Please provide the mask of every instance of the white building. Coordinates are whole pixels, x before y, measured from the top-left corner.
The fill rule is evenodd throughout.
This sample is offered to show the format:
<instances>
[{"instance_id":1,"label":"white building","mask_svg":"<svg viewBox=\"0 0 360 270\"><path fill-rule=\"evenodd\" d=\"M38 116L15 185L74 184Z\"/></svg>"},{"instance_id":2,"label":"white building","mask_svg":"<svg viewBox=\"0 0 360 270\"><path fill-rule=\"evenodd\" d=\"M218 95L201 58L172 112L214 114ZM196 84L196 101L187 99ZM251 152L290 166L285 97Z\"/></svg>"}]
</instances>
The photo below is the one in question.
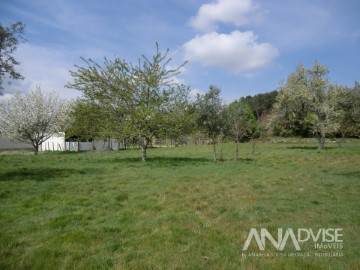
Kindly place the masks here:
<instances>
[{"instance_id":1,"label":"white building","mask_svg":"<svg viewBox=\"0 0 360 270\"><path fill-rule=\"evenodd\" d=\"M60 132L56 134L55 134L48 139L40 145L39 151L65 151L65 132Z\"/></svg>"},{"instance_id":2,"label":"white building","mask_svg":"<svg viewBox=\"0 0 360 270\"><path fill-rule=\"evenodd\" d=\"M65 142L65 132L60 132L55 134L40 145L39 151L83 151L102 150L106 149L119 150L120 146L119 142L115 140L107 141L79 142L75 142L69 141Z\"/></svg>"}]
</instances>

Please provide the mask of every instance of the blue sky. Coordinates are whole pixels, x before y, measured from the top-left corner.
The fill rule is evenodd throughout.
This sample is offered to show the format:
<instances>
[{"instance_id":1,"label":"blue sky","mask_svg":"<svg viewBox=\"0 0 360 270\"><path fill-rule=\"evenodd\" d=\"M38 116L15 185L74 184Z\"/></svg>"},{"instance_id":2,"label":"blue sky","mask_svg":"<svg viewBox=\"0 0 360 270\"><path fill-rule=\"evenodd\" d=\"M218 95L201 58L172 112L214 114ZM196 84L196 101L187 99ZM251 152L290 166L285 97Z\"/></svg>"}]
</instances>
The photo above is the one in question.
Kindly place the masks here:
<instances>
[{"instance_id":1,"label":"blue sky","mask_svg":"<svg viewBox=\"0 0 360 270\"><path fill-rule=\"evenodd\" d=\"M4 98L8 97L17 90L27 93L38 85L45 91L56 90L61 97L72 98L80 96L80 92L64 88L65 84L71 80L69 73L75 64L82 64L80 57L91 58L102 63L103 57L112 58L118 57L134 62L143 54L150 55L155 51L155 43L158 42L162 50L169 48L173 59L172 65L180 65L185 59L189 62L178 79L192 88L192 93L206 92L210 83L219 86L222 90L222 97L228 102L240 97L274 90L300 63L310 68L316 60L328 67L330 71L329 77L331 82L352 87L355 80L360 81L360 1L356 0L165 0L104 0L100 1L80 0L0 0L0 23L7 26L18 20L26 23L26 43L19 46L16 55L21 64L18 69L27 79L14 82L9 86L5 85Z\"/></svg>"}]
</instances>

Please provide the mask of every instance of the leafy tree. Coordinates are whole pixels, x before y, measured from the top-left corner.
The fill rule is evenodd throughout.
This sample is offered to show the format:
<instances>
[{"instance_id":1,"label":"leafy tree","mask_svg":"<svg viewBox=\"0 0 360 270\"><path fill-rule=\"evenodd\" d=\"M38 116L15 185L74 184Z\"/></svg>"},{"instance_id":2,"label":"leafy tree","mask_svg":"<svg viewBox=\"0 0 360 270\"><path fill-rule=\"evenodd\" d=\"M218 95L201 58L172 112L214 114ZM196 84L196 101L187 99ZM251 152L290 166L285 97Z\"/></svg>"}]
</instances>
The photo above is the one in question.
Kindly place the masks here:
<instances>
[{"instance_id":1,"label":"leafy tree","mask_svg":"<svg viewBox=\"0 0 360 270\"><path fill-rule=\"evenodd\" d=\"M16 49L20 43L25 41L24 35L25 29L25 25L21 22L16 22L9 27L5 27L0 24L0 90L3 90L2 84L5 77L7 76L11 79L23 79L23 76L15 70L15 66L20 64L14 57L13 54Z\"/></svg>"},{"instance_id":2,"label":"leafy tree","mask_svg":"<svg viewBox=\"0 0 360 270\"><path fill-rule=\"evenodd\" d=\"M164 138L170 138L175 140L175 145L177 145L179 138L183 137L192 133L194 129L195 125L195 108L191 103L189 99L189 95L190 89L182 85L179 85L177 93L169 107L166 117L165 125L159 135Z\"/></svg>"},{"instance_id":3,"label":"leafy tree","mask_svg":"<svg viewBox=\"0 0 360 270\"><path fill-rule=\"evenodd\" d=\"M44 94L39 87L26 96L22 95L18 92L11 98L7 101L0 102L0 132L11 138L23 142L29 142L33 145L36 155L38 152L39 146L45 141L56 133L64 131L68 122L68 115L71 107L69 103L61 99L54 93Z\"/></svg>"},{"instance_id":4,"label":"leafy tree","mask_svg":"<svg viewBox=\"0 0 360 270\"><path fill-rule=\"evenodd\" d=\"M197 110L197 118L196 122L199 129L203 131L211 140L213 147L213 160L216 161L216 145L218 137L224 130L226 126L224 119L224 108L223 103L220 97L221 89L213 85L210 85L208 92L203 95L198 94L195 102Z\"/></svg>"},{"instance_id":5,"label":"leafy tree","mask_svg":"<svg viewBox=\"0 0 360 270\"><path fill-rule=\"evenodd\" d=\"M274 128L275 133L282 135L306 135L311 134L317 137L319 141L319 149L323 149L325 142L325 137L330 134L334 134L339 128L339 119L340 115L336 108L336 99L333 91L330 90L330 85L327 78L328 69L323 66L319 63L315 63L312 69L307 70L301 65L298 66L295 72L288 77L286 84L283 85L275 103L270 121L270 125Z\"/></svg>"},{"instance_id":6,"label":"leafy tree","mask_svg":"<svg viewBox=\"0 0 360 270\"><path fill-rule=\"evenodd\" d=\"M132 102L133 106L127 122L130 135L138 138L142 154L142 160L146 161L146 150L152 138L157 135L166 127L167 119L167 115L171 110L172 106L178 95L178 90L182 88L173 82L173 78L178 74L182 66L172 69L168 68L168 64L172 59L167 57L169 50L163 55L157 46L156 54L150 59L144 56L139 60L139 64L132 68L133 72L134 84L133 89L134 93Z\"/></svg>"},{"instance_id":7,"label":"leafy tree","mask_svg":"<svg viewBox=\"0 0 360 270\"><path fill-rule=\"evenodd\" d=\"M286 83L280 86L280 91L276 99L276 102L273 107L272 114L269 120L269 127L273 129L274 134L282 136L305 136L309 135L309 127L305 121L306 113L310 109L308 106L310 102L306 102L307 84L307 73L303 65L299 65L296 69L296 71L290 74Z\"/></svg>"},{"instance_id":8,"label":"leafy tree","mask_svg":"<svg viewBox=\"0 0 360 270\"><path fill-rule=\"evenodd\" d=\"M339 131L342 137L349 136L360 136L360 84L357 82L355 82L355 86L353 88L341 86L334 86L334 91L336 92L337 98L336 96L337 103L336 105L341 114L341 118Z\"/></svg>"},{"instance_id":9,"label":"leafy tree","mask_svg":"<svg viewBox=\"0 0 360 270\"><path fill-rule=\"evenodd\" d=\"M180 89L179 84L174 82L174 77L180 73L180 69L184 64L175 68L169 68L169 64L172 59L168 57L169 49L165 53L161 53L157 44L156 53L150 58L143 55L139 60L137 65L134 65L118 58L112 61L105 59L103 67L90 59L86 61L87 67L82 67L76 66L77 70L70 72L75 82L67 84L67 87L77 89L83 92L85 98L96 102L107 108L113 121L109 123L109 130L122 130L123 136L133 137L137 138L141 149L142 160L146 162L147 156L147 149L153 137L161 132L167 124L167 114L171 111L171 107L174 103Z\"/></svg>"},{"instance_id":10,"label":"leafy tree","mask_svg":"<svg viewBox=\"0 0 360 270\"><path fill-rule=\"evenodd\" d=\"M340 114L338 110L336 110L336 96L335 92L331 90L329 82L327 78L328 69L319 63L315 63L312 69L308 70L308 91L310 96L306 97L310 100L310 108L305 119L310 125L310 131L319 139L319 149L322 149L325 145L325 139L327 135L334 134L339 130Z\"/></svg>"},{"instance_id":11,"label":"leafy tree","mask_svg":"<svg viewBox=\"0 0 360 270\"><path fill-rule=\"evenodd\" d=\"M85 100L79 99L74 105L70 115L70 119L69 126L66 131L67 138L75 138L78 140L90 140L103 139L106 137L102 132L104 129L104 121L106 118L103 114L104 111L99 104Z\"/></svg>"},{"instance_id":12,"label":"leafy tree","mask_svg":"<svg viewBox=\"0 0 360 270\"><path fill-rule=\"evenodd\" d=\"M256 119L248 105L242 101L236 100L228 105L226 108L227 121L229 126L228 131L236 143L236 160L240 159L239 158L239 144L242 139L246 137L251 138L255 131L256 127Z\"/></svg>"},{"instance_id":13,"label":"leafy tree","mask_svg":"<svg viewBox=\"0 0 360 270\"><path fill-rule=\"evenodd\" d=\"M252 112L256 118L256 119L260 119L262 115L263 115L269 112L272 108L276 100L277 94L278 96L278 91L275 91L277 90L266 93L262 93L251 96L242 97L240 100L245 103L250 107Z\"/></svg>"},{"instance_id":14,"label":"leafy tree","mask_svg":"<svg viewBox=\"0 0 360 270\"><path fill-rule=\"evenodd\" d=\"M66 85L66 87L77 89L83 92L83 98L78 102L72 115L72 124L68 133L71 136L78 136L85 139L105 139L113 136L125 138L126 124L129 117L124 117L131 112L132 100L132 92L133 94L131 68L129 64L123 60L117 59L113 60L104 59L103 66L90 59L87 60L82 58L87 67L75 66L77 71L69 71L73 78L73 82Z\"/></svg>"}]
</instances>

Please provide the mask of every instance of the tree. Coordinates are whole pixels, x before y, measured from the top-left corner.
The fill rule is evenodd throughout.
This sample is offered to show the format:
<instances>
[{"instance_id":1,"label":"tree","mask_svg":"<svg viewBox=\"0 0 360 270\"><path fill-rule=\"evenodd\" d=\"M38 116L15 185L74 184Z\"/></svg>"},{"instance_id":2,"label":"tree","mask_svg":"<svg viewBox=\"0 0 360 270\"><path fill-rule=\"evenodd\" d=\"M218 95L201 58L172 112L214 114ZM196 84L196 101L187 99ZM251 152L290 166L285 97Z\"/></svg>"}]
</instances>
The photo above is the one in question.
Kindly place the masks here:
<instances>
[{"instance_id":1,"label":"tree","mask_svg":"<svg viewBox=\"0 0 360 270\"><path fill-rule=\"evenodd\" d=\"M239 158L239 144L241 140L246 137L251 138L256 128L256 119L248 105L242 101L236 100L228 105L226 108L227 121L229 126L228 131L235 141L236 143L236 160L240 159Z\"/></svg>"},{"instance_id":2,"label":"tree","mask_svg":"<svg viewBox=\"0 0 360 270\"><path fill-rule=\"evenodd\" d=\"M69 125L66 131L67 138L75 138L78 140L90 140L103 139L107 136L101 132L105 129L104 124L104 120L107 119L103 114L104 109L98 104L86 100L78 99L74 105L72 110L70 114L70 118Z\"/></svg>"},{"instance_id":3,"label":"tree","mask_svg":"<svg viewBox=\"0 0 360 270\"><path fill-rule=\"evenodd\" d=\"M250 106L252 112L256 118L256 119L260 119L263 115L268 113L272 108L276 100L277 94L278 96L278 91L275 90L267 93L262 93L251 96L242 97L240 100Z\"/></svg>"},{"instance_id":4,"label":"tree","mask_svg":"<svg viewBox=\"0 0 360 270\"><path fill-rule=\"evenodd\" d=\"M309 93L307 97L310 102L310 108L305 119L310 125L310 132L318 138L319 144L319 149L322 149L325 145L325 139L327 135L334 134L339 130L341 116L338 110L336 110L336 93L331 88L327 76L329 72L327 68L316 62L312 69L308 70L308 85L307 89Z\"/></svg>"},{"instance_id":5,"label":"tree","mask_svg":"<svg viewBox=\"0 0 360 270\"><path fill-rule=\"evenodd\" d=\"M360 136L360 84L356 81L353 88L341 86L334 86L334 91L336 92L337 98L336 96L337 103L336 105L341 115L340 126L339 131L342 137L349 136Z\"/></svg>"},{"instance_id":6,"label":"tree","mask_svg":"<svg viewBox=\"0 0 360 270\"><path fill-rule=\"evenodd\" d=\"M319 150L324 147L326 135L335 134L339 128L339 113L336 109L336 99L333 91L330 90L330 85L327 78L328 70L327 68L316 62L312 69L306 69L301 65L298 66L296 71L289 76L287 82L282 86L273 109L270 124L276 133L283 135L313 135L317 137L319 142Z\"/></svg>"},{"instance_id":7,"label":"tree","mask_svg":"<svg viewBox=\"0 0 360 270\"><path fill-rule=\"evenodd\" d=\"M311 109L307 106L311 103L307 101L307 88L307 72L303 65L298 65L295 72L294 72L289 75L287 81L280 86L280 91L276 99L269 121L269 126L273 131L274 134L282 136L309 136L309 127L305 121L306 113Z\"/></svg>"},{"instance_id":8,"label":"tree","mask_svg":"<svg viewBox=\"0 0 360 270\"><path fill-rule=\"evenodd\" d=\"M137 138L141 149L142 160L146 162L147 156L147 149L153 137L161 132L166 125L167 116L181 87L174 81L174 77L179 74L181 69L185 63L175 68L169 68L169 64L172 59L168 57L169 49L165 53L161 53L156 43L156 53L150 58L143 55L139 60L137 65L134 65L118 58L112 61L105 59L103 67L92 60L84 60L89 67L82 67L76 66L77 70L70 72L75 82L67 84L67 87L76 89L83 92L85 98L99 103L111 113L113 120L109 129L122 129L123 135Z\"/></svg>"},{"instance_id":9,"label":"tree","mask_svg":"<svg viewBox=\"0 0 360 270\"><path fill-rule=\"evenodd\" d=\"M196 121L198 128L202 130L211 140L213 147L213 160L216 161L216 145L218 137L223 131L225 129L224 112L223 114L224 108L220 95L221 89L213 85L210 85L208 92L203 95L198 94L195 102L197 110L197 119Z\"/></svg>"},{"instance_id":10,"label":"tree","mask_svg":"<svg viewBox=\"0 0 360 270\"><path fill-rule=\"evenodd\" d=\"M183 138L188 135L192 133L195 127L195 109L193 105L189 100L189 96L190 88L181 85L178 90L176 95L169 108L166 114L166 118L165 125L160 133L160 137L168 139L169 138L175 141L175 146L177 146L180 138Z\"/></svg>"},{"instance_id":11,"label":"tree","mask_svg":"<svg viewBox=\"0 0 360 270\"><path fill-rule=\"evenodd\" d=\"M14 57L13 54L17 48L19 44L25 41L24 35L25 29L25 25L21 22L16 22L9 27L5 27L0 24L0 90L3 90L2 84L5 77L7 76L11 79L23 79L23 76L15 70L15 66L20 64Z\"/></svg>"},{"instance_id":12,"label":"tree","mask_svg":"<svg viewBox=\"0 0 360 270\"><path fill-rule=\"evenodd\" d=\"M64 100L60 99L55 93L46 94L41 91L40 87L39 87L28 95L26 97L18 92L11 98L7 101L0 102L0 129L1 133L13 139L23 142L28 142L32 144L37 155L39 148L40 145L54 134L65 130L66 125L68 122L68 115L70 108L70 104Z\"/></svg>"},{"instance_id":13,"label":"tree","mask_svg":"<svg viewBox=\"0 0 360 270\"><path fill-rule=\"evenodd\" d=\"M176 98L179 90L179 84L173 82L173 78L179 74L181 68L184 64L173 69L167 67L172 58L168 58L169 49L163 54L159 51L158 44L156 51L151 60L143 55L138 65L132 68L132 77L134 82L133 87L132 106L127 123L128 130L133 137L138 137L139 142L142 154L142 160L146 161L147 157L146 152L148 146L152 138L160 133L166 125L167 120L166 116L172 109L173 102Z\"/></svg>"}]
</instances>

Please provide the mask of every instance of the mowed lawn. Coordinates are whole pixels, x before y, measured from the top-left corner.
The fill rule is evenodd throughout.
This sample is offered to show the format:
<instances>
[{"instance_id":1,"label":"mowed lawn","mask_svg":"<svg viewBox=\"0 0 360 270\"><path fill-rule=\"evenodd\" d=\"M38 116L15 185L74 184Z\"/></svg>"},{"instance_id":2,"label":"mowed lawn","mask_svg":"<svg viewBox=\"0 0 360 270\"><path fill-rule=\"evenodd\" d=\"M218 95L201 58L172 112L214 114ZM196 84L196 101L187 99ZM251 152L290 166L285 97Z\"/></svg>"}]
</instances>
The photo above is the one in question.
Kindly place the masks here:
<instances>
[{"instance_id":1,"label":"mowed lawn","mask_svg":"<svg viewBox=\"0 0 360 270\"><path fill-rule=\"evenodd\" d=\"M37 157L30 153L0 153L0 269L317 269L360 269L360 263L360 196L360 140L351 140L339 147L336 143L329 142L326 149L319 152L315 143L257 143L255 155L251 155L251 145L247 143L241 144L241 160L235 161L235 145L230 143L224 146L224 161L212 162L211 146L197 146L148 149L149 162L141 163L139 150L104 152L64 153L40 153ZM251 228L267 228L275 236L278 228L310 228L316 231L320 228L343 228L343 256L327 257L280 256L276 257L257 256L244 258L242 250L247 236ZM303 252L315 252L314 244L306 243L301 246ZM247 252L260 252L254 241ZM296 252L290 240L284 251ZM267 241L266 251L276 252L275 248Z\"/></svg>"}]
</instances>

